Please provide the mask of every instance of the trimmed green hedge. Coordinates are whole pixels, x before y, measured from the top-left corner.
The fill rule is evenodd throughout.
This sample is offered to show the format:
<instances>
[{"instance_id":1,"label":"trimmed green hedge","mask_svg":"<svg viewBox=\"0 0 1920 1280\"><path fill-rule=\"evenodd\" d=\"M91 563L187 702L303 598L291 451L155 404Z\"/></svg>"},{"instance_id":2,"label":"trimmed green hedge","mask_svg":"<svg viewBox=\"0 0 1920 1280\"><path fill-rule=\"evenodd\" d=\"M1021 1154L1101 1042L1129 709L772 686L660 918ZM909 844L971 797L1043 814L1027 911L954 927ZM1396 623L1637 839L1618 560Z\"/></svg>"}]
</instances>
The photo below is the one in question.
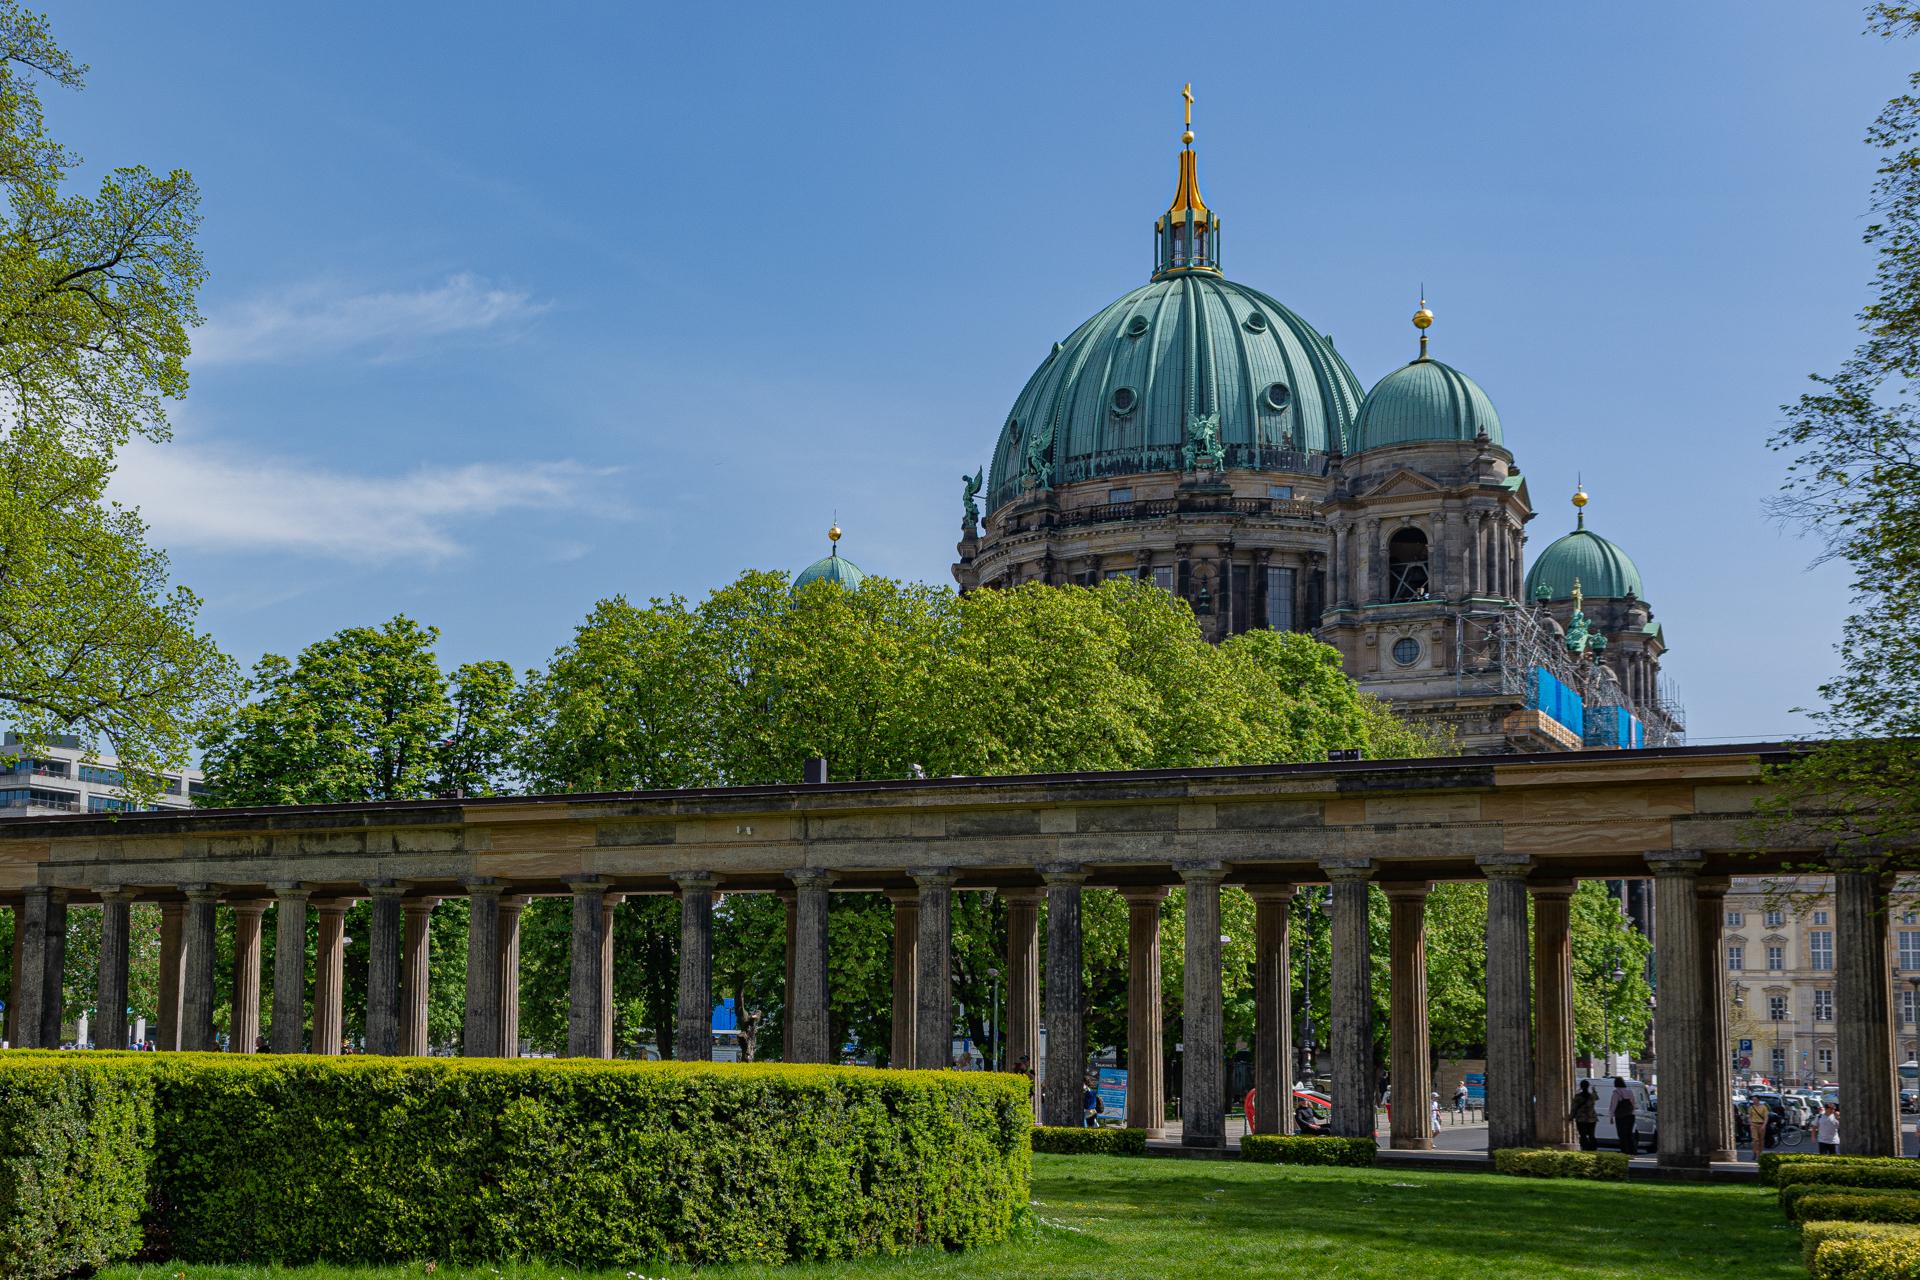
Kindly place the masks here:
<instances>
[{"instance_id":1,"label":"trimmed green hedge","mask_svg":"<svg viewBox=\"0 0 1920 1280\"><path fill-rule=\"evenodd\" d=\"M1350 1167L1369 1167L1375 1163L1377 1144L1373 1138L1346 1138L1329 1136L1248 1134L1241 1141L1241 1159L1251 1162Z\"/></svg>"},{"instance_id":2,"label":"trimmed green hedge","mask_svg":"<svg viewBox=\"0 0 1920 1280\"><path fill-rule=\"evenodd\" d=\"M1885 1158L1856 1158L1837 1157L1811 1162L1793 1162L1780 1165L1775 1172L1775 1183L1782 1188L1798 1184L1819 1183L1837 1187L1893 1188L1920 1190L1920 1161Z\"/></svg>"},{"instance_id":3,"label":"trimmed green hedge","mask_svg":"<svg viewBox=\"0 0 1920 1280\"><path fill-rule=\"evenodd\" d=\"M1627 1179L1630 1162L1627 1154L1616 1152L1592 1152L1551 1149L1524 1149L1511 1148L1495 1151L1494 1164L1497 1173L1525 1177L1623 1181Z\"/></svg>"},{"instance_id":4,"label":"trimmed green hedge","mask_svg":"<svg viewBox=\"0 0 1920 1280\"><path fill-rule=\"evenodd\" d=\"M1837 1222L1842 1221L1907 1224L1920 1224L1920 1195L1861 1189L1825 1189L1802 1197L1796 1204L1795 1215L1802 1222Z\"/></svg>"},{"instance_id":5,"label":"trimmed green hedge","mask_svg":"<svg viewBox=\"0 0 1920 1280\"><path fill-rule=\"evenodd\" d=\"M1783 1213L1789 1222L1808 1220L1798 1207L1800 1201L1811 1195L1838 1194L1879 1197L1910 1197L1916 1194L1913 1190L1902 1188L1861 1188L1821 1182L1811 1183L1793 1183L1781 1188L1778 1193L1778 1202Z\"/></svg>"},{"instance_id":6,"label":"trimmed green hedge","mask_svg":"<svg viewBox=\"0 0 1920 1280\"><path fill-rule=\"evenodd\" d=\"M1908 1280L1920 1266L1920 1229L1906 1226L1865 1223L1810 1223L1803 1230L1803 1255L1814 1280Z\"/></svg>"},{"instance_id":7,"label":"trimmed green hedge","mask_svg":"<svg viewBox=\"0 0 1920 1280\"><path fill-rule=\"evenodd\" d=\"M1759 1172L1759 1179L1762 1185L1772 1186L1777 1185L1776 1176L1779 1169L1784 1163L1814 1160L1829 1161L1843 1157L1820 1156L1813 1153L1785 1153L1777 1151L1769 1151L1759 1155L1757 1161Z\"/></svg>"},{"instance_id":8,"label":"trimmed green hedge","mask_svg":"<svg viewBox=\"0 0 1920 1280\"><path fill-rule=\"evenodd\" d=\"M1803 1264L1812 1271L1819 1246L1830 1240L1855 1238L1862 1239L1899 1239L1913 1232L1912 1228L1896 1225L1840 1221L1842 1222L1809 1222L1802 1227L1801 1235Z\"/></svg>"},{"instance_id":9,"label":"trimmed green hedge","mask_svg":"<svg viewBox=\"0 0 1920 1280\"><path fill-rule=\"evenodd\" d=\"M68 1053L10 1062L0 1074L0 1275L38 1280L102 1266L137 1253L142 1243L141 1216L146 1203L147 1179L143 1154L154 1141L151 1078L119 1072L86 1056Z\"/></svg>"},{"instance_id":10,"label":"trimmed green hedge","mask_svg":"<svg viewBox=\"0 0 1920 1280\"><path fill-rule=\"evenodd\" d=\"M1141 1129L1081 1128L1054 1126L1035 1126L1032 1130L1032 1150L1036 1153L1059 1154L1098 1154L1128 1156L1143 1156L1147 1153L1146 1131Z\"/></svg>"},{"instance_id":11,"label":"trimmed green hedge","mask_svg":"<svg viewBox=\"0 0 1920 1280\"><path fill-rule=\"evenodd\" d=\"M91 1053L59 1055L70 1068L16 1054L0 1056L0 1081L27 1070L102 1073L151 1099L150 1139L115 1152L130 1171L114 1203L150 1204L145 1247L150 1255L187 1261L258 1262L541 1259L605 1268L651 1261L778 1261L897 1253L920 1245L963 1247L1004 1240L1027 1215L1030 1186L1030 1085L1020 1076L949 1072L914 1073L826 1067L646 1063ZM72 1194L93 1194L96 1186L75 1180ZM132 1252L119 1237L115 1257Z\"/></svg>"}]
</instances>

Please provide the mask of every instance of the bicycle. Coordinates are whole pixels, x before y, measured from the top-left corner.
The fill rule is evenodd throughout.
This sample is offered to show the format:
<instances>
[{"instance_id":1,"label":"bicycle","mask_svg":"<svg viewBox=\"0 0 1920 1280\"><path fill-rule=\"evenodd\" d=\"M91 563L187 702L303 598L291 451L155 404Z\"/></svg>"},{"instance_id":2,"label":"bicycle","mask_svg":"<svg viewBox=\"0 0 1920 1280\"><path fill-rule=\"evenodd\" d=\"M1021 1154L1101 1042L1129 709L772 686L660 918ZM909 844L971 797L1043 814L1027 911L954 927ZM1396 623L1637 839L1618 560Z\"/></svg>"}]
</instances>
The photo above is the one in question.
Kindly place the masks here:
<instances>
[{"instance_id":1,"label":"bicycle","mask_svg":"<svg viewBox=\"0 0 1920 1280\"><path fill-rule=\"evenodd\" d=\"M1782 1125L1774 1141L1779 1148L1797 1148L1807 1141L1808 1131L1798 1124L1788 1123Z\"/></svg>"}]
</instances>

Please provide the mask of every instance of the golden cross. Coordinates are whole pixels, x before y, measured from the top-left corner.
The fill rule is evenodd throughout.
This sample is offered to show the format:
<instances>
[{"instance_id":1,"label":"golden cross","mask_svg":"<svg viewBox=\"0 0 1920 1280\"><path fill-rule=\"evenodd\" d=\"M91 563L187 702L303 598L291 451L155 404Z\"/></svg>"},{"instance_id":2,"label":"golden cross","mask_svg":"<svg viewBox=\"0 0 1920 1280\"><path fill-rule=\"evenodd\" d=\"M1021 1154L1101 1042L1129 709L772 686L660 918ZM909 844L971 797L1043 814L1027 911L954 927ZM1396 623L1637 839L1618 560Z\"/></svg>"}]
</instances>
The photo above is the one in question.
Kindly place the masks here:
<instances>
[{"instance_id":1,"label":"golden cross","mask_svg":"<svg viewBox=\"0 0 1920 1280\"><path fill-rule=\"evenodd\" d=\"M1185 101L1185 125L1190 128L1193 99L1190 82L1183 89L1183 97Z\"/></svg>"}]
</instances>

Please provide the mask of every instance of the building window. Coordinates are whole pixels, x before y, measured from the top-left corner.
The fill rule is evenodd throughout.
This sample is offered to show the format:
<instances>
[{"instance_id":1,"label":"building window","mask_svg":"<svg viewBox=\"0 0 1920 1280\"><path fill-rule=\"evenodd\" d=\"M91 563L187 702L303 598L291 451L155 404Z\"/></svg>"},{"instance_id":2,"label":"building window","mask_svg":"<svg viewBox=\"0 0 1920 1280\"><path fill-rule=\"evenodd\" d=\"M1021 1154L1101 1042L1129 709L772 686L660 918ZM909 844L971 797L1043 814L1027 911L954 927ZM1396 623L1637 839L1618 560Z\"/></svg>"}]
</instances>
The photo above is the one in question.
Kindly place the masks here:
<instances>
[{"instance_id":1,"label":"building window","mask_svg":"<svg viewBox=\"0 0 1920 1280\"><path fill-rule=\"evenodd\" d=\"M1787 1020L1788 1016L1787 1004L1788 998L1785 994L1774 994L1768 996L1768 1010L1769 1020L1775 1022L1783 1022Z\"/></svg>"},{"instance_id":2,"label":"building window","mask_svg":"<svg viewBox=\"0 0 1920 1280\"><path fill-rule=\"evenodd\" d=\"M1129 487L1110 489L1107 498L1108 504L1124 504L1133 502L1133 490Z\"/></svg>"},{"instance_id":3,"label":"building window","mask_svg":"<svg viewBox=\"0 0 1920 1280\"><path fill-rule=\"evenodd\" d=\"M1769 910L1764 915L1765 927L1772 928L1779 928L1784 927L1785 920L1783 911Z\"/></svg>"},{"instance_id":4,"label":"building window","mask_svg":"<svg viewBox=\"0 0 1920 1280\"><path fill-rule=\"evenodd\" d=\"M1725 924L1730 927L1742 927L1744 923L1744 915L1743 911L1730 910L1726 912Z\"/></svg>"},{"instance_id":5,"label":"building window","mask_svg":"<svg viewBox=\"0 0 1920 1280\"><path fill-rule=\"evenodd\" d=\"M1266 571L1266 625L1269 630L1292 631L1295 614L1295 597L1296 569L1289 567L1268 567Z\"/></svg>"},{"instance_id":6,"label":"building window","mask_svg":"<svg viewBox=\"0 0 1920 1280\"><path fill-rule=\"evenodd\" d=\"M1834 1050L1829 1047L1816 1048L1815 1055L1817 1071L1822 1075L1829 1075L1833 1072L1834 1062Z\"/></svg>"},{"instance_id":7,"label":"building window","mask_svg":"<svg viewBox=\"0 0 1920 1280\"><path fill-rule=\"evenodd\" d=\"M1727 948L1727 968L1732 971L1740 971L1744 969L1744 946L1739 944L1729 944Z\"/></svg>"},{"instance_id":8,"label":"building window","mask_svg":"<svg viewBox=\"0 0 1920 1280\"><path fill-rule=\"evenodd\" d=\"M1809 933L1810 964L1815 971L1829 971L1833 969L1834 960L1833 951L1833 932L1816 930Z\"/></svg>"},{"instance_id":9,"label":"building window","mask_svg":"<svg viewBox=\"0 0 1920 1280\"><path fill-rule=\"evenodd\" d=\"M1767 958L1767 970L1773 972L1781 972L1784 968L1784 951L1782 947L1777 945L1769 945L1766 950Z\"/></svg>"},{"instance_id":10,"label":"building window","mask_svg":"<svg viewBox=\"0 0 1920 1280\"><path fill-rule=\"evenodd\" d=\"M1401 666L1411 666L1419 659L1421 652L1419 642L1411 637L1402 637L1393 644L1391 652L1394 661Z\"/></svg>"},{"instance_id":11,"label":"building window","mask_svg":"<svg viewBox=\"0 0 1920 1280\"><path fill-rule=\"evenodd\" d=\"M1771 1050L1771 1073L1776 1079L1785 1075L1786 1071L1786 1050L1781 1047L1776 1047Z\"/></svg>"},{"instance_id":12,"label":"building window","mask_svg":"<svg viewBox=\"0 0 1920 1280\"><path fill-rule=\"evenodd\" d=\"M1152 581L1155 586L1170 593L1174 592L1175 584L1175 572L1173 566L1157 566L1152 569Z\"/></svg>"},{"instance_id":13,"label":"building window","mask_svg":"<svg viewBox=\"0 0 1920 1280\"><path fill-rule=\"evenodd\" d=\"M1828 912L1824 910L1817 910L1813 912L1813 918L1812 923L1816 925L1826 925L1828 922Z\"/></svg>"},{"instance_id":14,"label":"building window","mask_svg":"<svg viewBox=\"0 0 1920 1280\"><path fill-rule=\"evenodd\" d=\"M1104 580L1109 581L1121 579L1132 579L1137 576L1135 570L1125 569L1109 569L1104 572Z\"/></svg>"},{"instance_id":15,"label":"building window","mask_svg":"<svg viewBox=\"0 0 1920 1280\"><path fill-rule=\"evenodd\" d=\"M84 782L114 786L124 785L124 776L120 770L84 764L79 766L79 779Z\"/></svg>"},{"instance_id":16,"label":"building window","mask_svg":"<svg viewBox=\"0 0 1920 1280\"><path fill-rule=\"evenodd\" d=\"M1909 972L1920 971L1920 930L1901 930L1897 932L1898 964L1901 970Z\"/></svg>"},{"instance_id":17,"label":"building window","mask_svg":"<svg viewBox=\"0 0 1920 1280\"><path fill-rule=\"evenodd\" d=\"M1417 529L1406 528L1394 533L1388 543L1389 590L1391 601L1423 600L1428 594L1428 542L1424 533Z\"/></svg>"},{"instance_id":18,"label":"building window","mask_svg":"<svg viewBox=\"0 0 1920 1280\"><path fill-rule=\"evenodd\" d=\"M1268 495L1269 499L1289 500L1293 498L1293 486L1289 485L1269 484L1268 489Z\"/></svg>"},{"instance_id":19,"label":"building window","mask_svg":"<svg viewBox=\"0 0 1920 1280\"><path fill-rule=\"evenodd\" d=\"M1812 1015L1814 1022L1824 1021L1829 1022L1833 1020L1833 991L1826 989L1816 989L1812 994Z\"/></svg>"},{"instance_id":20,"label":"building window","mask_svg":"<svg viewBox=\"0 0 1920 1280\"><path fill-rule=\"evenodd\" d=\"M1920 923L1920 914L1913 911L1908 911L1903 914L1902 923L1909 925Z\"/></svg>"},{"instance_id":21,"label":"building window","mask_svg":"<svg viewBox=\"0 0 1920 1280\"><path fill-rule=\"evenodd\" d=\"M1915 992L1909 988L1898 992L1898 1022L1903 1025L1916 1025L1916 999Z\"/></svg>"}]
</instances>

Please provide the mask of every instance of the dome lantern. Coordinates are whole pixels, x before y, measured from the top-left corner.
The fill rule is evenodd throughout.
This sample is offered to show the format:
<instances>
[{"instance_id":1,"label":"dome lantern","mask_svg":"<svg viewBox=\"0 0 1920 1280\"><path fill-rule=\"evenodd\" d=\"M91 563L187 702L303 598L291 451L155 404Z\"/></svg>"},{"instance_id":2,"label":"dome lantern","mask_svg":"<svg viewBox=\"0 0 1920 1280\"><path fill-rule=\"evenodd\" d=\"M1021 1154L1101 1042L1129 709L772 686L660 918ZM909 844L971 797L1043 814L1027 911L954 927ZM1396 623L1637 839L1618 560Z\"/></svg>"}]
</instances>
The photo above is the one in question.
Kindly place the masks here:
<instances>
[{"instance_id":1,"label":"dome lantern","mask_svg":"<svg viewBox=\"0 0 1920 1280\"><path fill-rule=\"evenodd\" d=\"M1553 602L1574 600L1582 604L1589 599L1623 599L1629 597L1644 598L1644 588L1637 566L1622 548L1584 527L1584 509L1588 499L1583 487L1577 487L1573 501L1577 512L1577 528L1547 546L1528 569L1524 593L1528 600Z\"/></svg>"},{"instance_id":2,"label":"dome lantern","mask_svg":"<svg viewBox=\"0 0 1920 1280\"><path fill-rule=\"evenodd\" d=\"M1191 124L1193 96L1190 83L1183 88L1186 121L1175 196L1167 212L1155 222L1156 259L1153 280L1161 280L1174 275L1195 272L1219 274L1219 243L1221 220L1205 203L1199 190Z\"/></svg>"},{"instance_id":3,"label":"dome lantern","mask_svg":"<svg viewBox=\"0 0 1920 1280\"><path fill-rule=\"evenodd\" d=\"M847 590L858 590L867 575L851 561L838 555L838 544L843 532L836 522L829 530L830 550L829 556L821 558L796 575L792 588L795 593L817 581L832 581Z\"/></svg>"}]
</instances>

